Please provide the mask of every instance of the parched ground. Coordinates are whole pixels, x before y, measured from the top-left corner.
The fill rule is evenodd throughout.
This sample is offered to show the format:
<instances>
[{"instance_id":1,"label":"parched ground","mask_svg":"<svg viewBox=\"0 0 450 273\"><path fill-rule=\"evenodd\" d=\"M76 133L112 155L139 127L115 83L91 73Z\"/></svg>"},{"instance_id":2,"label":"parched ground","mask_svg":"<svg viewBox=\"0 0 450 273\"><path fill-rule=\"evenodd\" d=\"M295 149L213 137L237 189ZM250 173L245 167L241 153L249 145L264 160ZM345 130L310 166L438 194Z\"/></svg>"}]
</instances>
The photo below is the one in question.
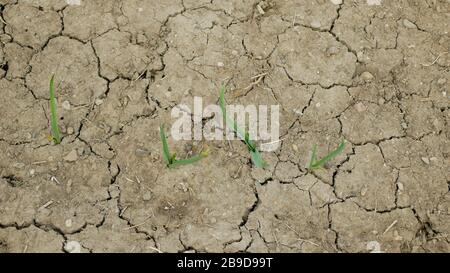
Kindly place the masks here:
<instances>
[{"instance_id":1,"label":"parched ground","mask_svg":"<svg viewBox=\"0 0 450 273\"><path fill-rule=\"evenodd\" d=\"M265 0L166 0L82 0L78 6L75 1L51 0L0 0L0 252L289 252L450 252L450 214L450 0ZM211 156L199 163L169 170L163 164L158 129L161 123L171 124L170 110L179 103L192 104L194 95L203 97L204 104L217 103L219 88L223 83L229 87L227 102L243 104L279 104L281 108L281 147L274 152L262 154L270 166L264 170L252 168L245 146L239 142L199 141L169 142L181 157L208 147ZM54 146L49 139L49 108L48 81L51 73L56 73L58 104L63 142ZM313 145L318 144L319 157L334 149L343 137L348 141L345 151L320 170L310 173L305 168Z\"/></svg>"}]
</instances>

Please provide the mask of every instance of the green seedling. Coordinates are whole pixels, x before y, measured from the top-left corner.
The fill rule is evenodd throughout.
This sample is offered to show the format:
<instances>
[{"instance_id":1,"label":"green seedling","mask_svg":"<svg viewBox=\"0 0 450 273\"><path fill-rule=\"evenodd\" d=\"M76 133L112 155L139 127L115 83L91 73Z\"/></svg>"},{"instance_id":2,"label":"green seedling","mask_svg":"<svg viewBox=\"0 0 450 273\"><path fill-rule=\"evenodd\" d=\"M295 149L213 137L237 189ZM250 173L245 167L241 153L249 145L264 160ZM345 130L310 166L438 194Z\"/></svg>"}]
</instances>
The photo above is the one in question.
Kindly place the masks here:
<instances>
[{"instance_id":1,"label":"green seedling","mask_svg":"<svg viewBox=\"0 0 450 273\"><path fill-rule=\"evenodd\" d=\"M254 165L259 168L263 168L267 165L262 158L260 152L257 150L256 145L250 138L248 132L244 132L241 128L239 128L236 122L228 117L226 113L225 92L225 88L223 85L220 91L219 103L222 113L227 125L232 129L235 133L246 145L248 149L251 156L251 159Z\"/></svg>"},{"instance_id":2,"label":"green seedling","mask_svg":"<svg viewBox=\"0 0 450 273\"><path fill-rule=\"evenodd\" d=\"M331 160L342 152L345 146L345 140L342 140L338 147L327 155L319 160L317 160L317 145L314 146L313 149L310 163L308 169L312 170L321 168L326 163Z\"/></svg>"},{"instance_id":3,"label":"green seedling","mask_svg":"<svg viewBox=\"0 0 450 273\"><path fill-rule=\"evenodd\" d=\"M58 125L57 108L57 104L55 96L54 80L54 76L53 74L50 80L50 86L49 90L50 96L50 101L51 119L50 124L51 122L51 130L52 138L55 144L59 144L61 142L61 138L59 129Z\"/></svg>"},{"instance_id":4,"label":"green seedling","mask_svg":"<svg viewBox=\"0 0 450 273\"><path fill-rule=\"evenodd\" d=\"M184 159L177 159L176 157L176 153L171 154L168 146L167 139L164 128L164 125L160 125L160 135L162 143L163 149L163 157L166 164L169 168L177 167L178 166L191 164L200 160L208 155L208 151L201 152L200 154L192 156L192 157Z\"/></svg>"}]
</instances>

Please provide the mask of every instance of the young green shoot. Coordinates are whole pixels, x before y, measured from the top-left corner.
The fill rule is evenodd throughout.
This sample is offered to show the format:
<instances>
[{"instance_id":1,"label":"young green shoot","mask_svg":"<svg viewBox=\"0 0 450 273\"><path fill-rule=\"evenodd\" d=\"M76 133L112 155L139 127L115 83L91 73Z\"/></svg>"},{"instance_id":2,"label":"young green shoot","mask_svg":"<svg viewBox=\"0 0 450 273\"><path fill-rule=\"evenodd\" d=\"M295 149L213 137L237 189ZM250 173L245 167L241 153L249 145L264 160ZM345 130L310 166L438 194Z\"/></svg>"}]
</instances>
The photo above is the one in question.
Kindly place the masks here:
<instances>
[{"instance_id":1,"label":"young green shoot","mask_svg":"<svg viewBox=\"0 0 450 273\"><path fill-rule=\"evenodd\" d=\"M220 91L219 104L224 118L226 123L235 133L246 145L248 149L251 156L251 159L254 165L258 168L263 168L267 165L262 158L260 152L257 150L256 145L250 138L248 132L244 132L241 128L239 128L236 122L227 116L226 112L225 93L225 88L226 87L222 86Z\"/></svg>"},{"instance_id":2,"label":"young green shoot","mask_svg":"<svg viewBox=\"0 0 450 273\"><path fill-rule=\"evenodd\" d=\"M317 160L317 145L314 146L313 149L310 163L308 169L312 170L321 168L325 164L341 153L345 147L345 140L343 139L337 148L319 160Z\"/></svg>"},{"instance_id":3,"label":"young green shoot","mask_svg":"<svg viewBox=\"0 0 450 273\"><path fill-rule=\"evenodd\" d=\"M59 129L58 125L57 106L55 95L54 79L54 75L53 74L50 80L50 86L49 90L50 96L50 103L51 119L50 121L52 138L55 144L59 144L61 142L61 138Z\"/></svg>"},{"instance_id":4,"label":"young green shoot","mask_svg":"<svg viewBox=\"0 0 450 273\"><path fill-rule=\"evenodd\" d=\"M176 157L176 153L171 154L168 146L167 139L164 128L164 125L160 125L160 137L162 142L163 152L163 158L166 163L166 165L170 168L176 167L182 165L186 165L191 164L200 160L208 155L208 151L201 152L200 154L184 159L177 159Z\"/></svg>"}]
</instances>

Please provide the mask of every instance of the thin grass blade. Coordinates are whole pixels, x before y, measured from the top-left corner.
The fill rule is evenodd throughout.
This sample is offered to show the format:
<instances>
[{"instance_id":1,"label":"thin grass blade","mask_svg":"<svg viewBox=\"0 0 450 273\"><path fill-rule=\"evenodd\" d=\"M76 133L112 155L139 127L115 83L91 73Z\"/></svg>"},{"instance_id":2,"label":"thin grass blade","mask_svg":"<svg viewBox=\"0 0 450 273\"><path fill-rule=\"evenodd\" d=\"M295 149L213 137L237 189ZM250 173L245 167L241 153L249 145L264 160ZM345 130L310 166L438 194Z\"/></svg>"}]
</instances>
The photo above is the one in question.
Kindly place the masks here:
<instances>
[{"instance_id":1,"label":"thin grass blade","mask_svg":"<svg viewBox=\"0 0 450 273\"><path fill-rule=\"evenodd\" d=\"M309 165L310 170L315 162L316 162L317 158L317 145L314 145L313 148L311 156L311 159Z\"/></svg>"},{"instance_id":2,"label":"thin grass blade","mask_svg":"<svg viewBox=\"0 0 450 273\"><path fill-rule=\"evenodd\" d=\"M327 162L331 160L342 152L345 147L345 142L346 141L342 140L338 147L327 155L318 161L316 161L313 163L311 167L312 169L316 169L321 167Z\"/></svg>"},{"instance_id":3,"label":"thin grass blade","mask_svg":"<svg viewBox=\"0 0 450 273\"><path fill-rule=\"evenodd\" d=\"M254 165L259 168L263 168L267 165L263 160L253 141L251 141L249 134L238 127L234 120L232 120L228 117L226 113L225 92L225 88L226 87L222 86L220 91L219 102L220 107L225 120L228 127L233 128L233 129L237 136L243 141L244 141L251 155L251 159Z\"/></svg>"},{"instance_id":4,"label":"thin grass blade","mask_svg":"<svg viewBox=\"0 0 450 273\"><path fill-rule=\"evenodd\" d=\"M262 158L260 153L255 149L254 151L250 151L251 157L251 159L254 165L259 168L263 168L267 165L265 161Z\"/></svg>"},{"instance_id":5,"label":"thin grass blade","mask_svg":"<svg viewBox=\"0 0 450 273\"><path fill-rule=\"evenodd\" d=\"M206 154L202 153L197 155L196 155L186 159L176 160L172 162L169 166L171 168L182 165L186 165L194 163L206 157Z\"/></svg>"},{"instance_id":6,"label":"thin grass blade","mask_svg":"<svg viewBox=\"0 0 450 273\"><path fill-rule=\"evenodd\" d=\"M51 120L51 129L52 137L55 143L55 144L59 144L61 141L60 133L58 125L57 106L55 95L54 79L54 75L53 74L50 80L50 86L49 90L50 96L50 100Z\"/></svg>"},{"instance_id":7,"label":"thin grass blade","mask_svg":"<svg viewBox=\"0 0 450 273\"><path fill-rule=\"evenodd\" d=\"M169 149L168 145L167 140L164 129L164 125L161 125L160 128L160 137L162 142L163 150L163 157L167 164L168 165L170 165L172 161L172 160Z\"/></svg>"},{"instance_id":8,"label":"thin grass blade","mask_svg":"<svg viewBox=\"0 0 450 273\"><path fill-rule=\"evenodd\" d=\"M234 131L240 139L247 143L246 140L244 131L240 129L237 125L233 120L229 118L226 112L225 93L225 88L226 87L222 86L220 91L219 104L220 107L224 118L225 118L226 125Z\"/></svg>"}]
</instances>

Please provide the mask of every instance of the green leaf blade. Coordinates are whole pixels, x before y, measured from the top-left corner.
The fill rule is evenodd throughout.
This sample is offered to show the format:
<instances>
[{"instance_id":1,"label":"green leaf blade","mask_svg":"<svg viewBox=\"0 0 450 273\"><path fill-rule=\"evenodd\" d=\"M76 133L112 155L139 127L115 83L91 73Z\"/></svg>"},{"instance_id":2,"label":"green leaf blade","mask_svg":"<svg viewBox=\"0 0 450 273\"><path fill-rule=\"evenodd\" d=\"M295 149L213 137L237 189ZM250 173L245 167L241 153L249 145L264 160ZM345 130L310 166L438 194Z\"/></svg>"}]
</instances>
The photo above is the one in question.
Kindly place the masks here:
<instances>
[{"instance_id":1,"label":"green leaf blade","mask_svg":"<svg viewBox=\"0 0 450 273\"><path fill-rule=\"evenodd\" d=\"M318 161L317 162L314 158L314 162L315 163L311 164L311 169L317 169L321 167L327 162L331 160L337 156L342 152L345 147L345 140L342 140L338 147L327 155Z\"/></svg>"},{"instance_id":2,"label":"green leaf blade","mask_svg":"<svg viewBox=\"0 0 450 273\"><path fill-rule=\"evenodd\" d=\"M222 111L222 113L225 119L226 119L227 115L226 114L225 95L225 88L226 87L222 86L220 91L219 100L219 105Z\"/></svg>"},{"instance_id":3,"label":"green leaf blade","mask_svg":"<svg viewBox=\"0 0 450 273\"><path fill-rule=\"evenodd\" d=\"M317 159L317 145L314 145L313 148L310 161L309 166L309 167L307 168L312 169L313 166Z\"/></svg>"},{"instance_id":4,"label":"green leaf blade","mask_svg":"<svg viewBox=\"0 0 450 273\"><path fill-rule=\"evenodd\" d=\"M225 93L225 88L226 87L222 86L220 91L219 100L219 104L222 111L222 114L225 120L227 126L231 128L236 134L246 145L250 153L252 162L256 167L261 168L265 168L266 164L263 160L254 143L250 138L249 134L240 128L238 126L236 122L228 117L226 112Z\"/></svg>"},{"instance_id":5,"label":"green leaf blade","mask_svg":"<svg viewBox=\"0 0 450 273\"><path fill-rule=\"evenodd\" d=\"M172 162L172 156L170 155L169 146L168 148L167 138L165 134L164 127L163 123L160 127L160 137L162 142L163 152L163 157L167 164L168 165L170 165Z\"/></svg>"},{"instance_id":6,"label":"green leaf blade","mask_svg":"<svg viewBox=\"0 0 450 273\"><path fill-rule=\"evenodd\" d=\"M50 103L51 119L50 124L51 122L51 133L55 144L59 144L61 142L61 138L58 123L57 108L57 104L55 96L54 78L53 74L50 80L50 86L49 90L50 96Z\"/></svg>"},{"instance_id":7,"label":"green leaf blade","mask_svg":"<svg viewBox=\"0 0 450 273\"><path fill-rule=\"evenodd\" d=\"M250 151L251 157L251 159L254 165L258 168L265 168L267 164L262 158L260 153L256 150L252 151Z\"/></svg>"},{"instance_id":8,"label":"green leaf blade","mask_svg":"<svg viewBox=\"0 0 450 273\"><path fill-rule=\"evenodd\" d=\"M225 90L226 90L224 86L222 86L220 91L219 102L220 107L227 126L235 132L238 137L242 140L247 143L245 133L242 129L238 127L237 123L235 121L228 117L226 110L225 94Z\"/></svg>"},{"instance_id":9,"label":"green leaf blade","mask_svg":"<svg viewBox=\"0 0 450 273\"><path fill-rule=\"evenodd\" d=\"M171 168L176 167L182 165L188 165L196 162L206 157L206 154L202 153L197 155L196 155L186 159L176 160L170 164L170 166Z\"/></svg>"}]
</instances>

